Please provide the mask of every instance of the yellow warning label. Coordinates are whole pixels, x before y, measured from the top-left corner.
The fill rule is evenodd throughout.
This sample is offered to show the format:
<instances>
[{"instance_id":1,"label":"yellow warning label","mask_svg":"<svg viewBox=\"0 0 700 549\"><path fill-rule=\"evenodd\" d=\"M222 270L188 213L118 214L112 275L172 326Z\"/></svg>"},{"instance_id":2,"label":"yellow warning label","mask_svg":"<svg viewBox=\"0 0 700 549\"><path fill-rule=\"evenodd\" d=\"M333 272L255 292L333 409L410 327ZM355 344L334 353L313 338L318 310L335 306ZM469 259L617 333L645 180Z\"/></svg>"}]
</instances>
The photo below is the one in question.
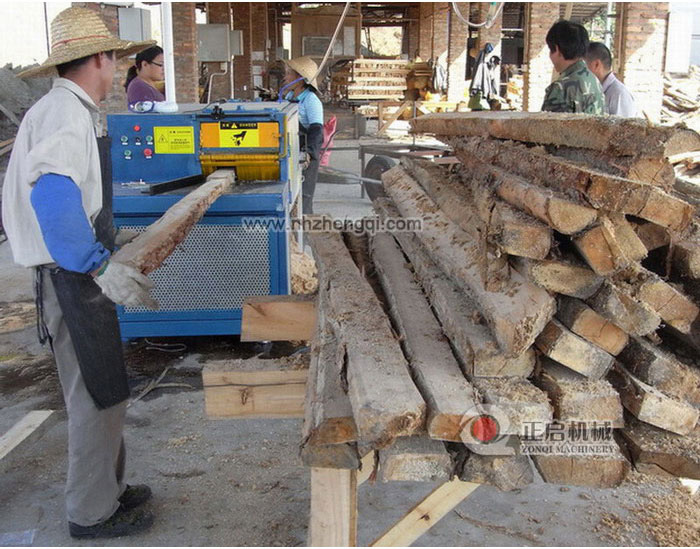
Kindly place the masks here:
<instances>
[{"instance_id":1,"label":"yellow warning label","mask_svg":"<svg viewBox=\"0 0 700 549\"><path fill-rule=\"evenodd\" d=\"M194 136L194 128L191 126L167 126L165 127L154 127L154 142L155 154L194 154L195 145Z\"/></svg>"},{"instance_id":2,"label":"yellow warning label","mask_svg":"<svg viewBox=\"0 0 700 549\"><path fill-rule=\"evenodd\" d=\"M219 146L226 148L249 148L260 147L260 134L257 122L241 122L243 123L221 121L219 128Z\"/></svg>"}]
</instances>

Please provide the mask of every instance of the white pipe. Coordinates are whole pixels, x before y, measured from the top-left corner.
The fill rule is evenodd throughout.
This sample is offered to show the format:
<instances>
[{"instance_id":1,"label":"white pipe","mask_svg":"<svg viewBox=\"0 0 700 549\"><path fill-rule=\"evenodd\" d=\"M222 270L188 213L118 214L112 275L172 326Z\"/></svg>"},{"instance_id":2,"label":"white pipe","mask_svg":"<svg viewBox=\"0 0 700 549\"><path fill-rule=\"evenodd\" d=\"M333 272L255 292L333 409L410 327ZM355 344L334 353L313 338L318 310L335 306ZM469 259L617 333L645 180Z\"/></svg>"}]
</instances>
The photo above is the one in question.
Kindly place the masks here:
<instances>
[{"instance_id":1,"label":"white pipe","mask_svg":"<svg viewBox=\"0 0 700 549\"><path fill-rule=\"evenodd\" d=\"M171 2L161 2L161 17L164 63L164 67L166 98L167 103L172 104L176 104L175 70L174 63L173 33L172 20L172 6Z\"/></svg>"}]
</instances>

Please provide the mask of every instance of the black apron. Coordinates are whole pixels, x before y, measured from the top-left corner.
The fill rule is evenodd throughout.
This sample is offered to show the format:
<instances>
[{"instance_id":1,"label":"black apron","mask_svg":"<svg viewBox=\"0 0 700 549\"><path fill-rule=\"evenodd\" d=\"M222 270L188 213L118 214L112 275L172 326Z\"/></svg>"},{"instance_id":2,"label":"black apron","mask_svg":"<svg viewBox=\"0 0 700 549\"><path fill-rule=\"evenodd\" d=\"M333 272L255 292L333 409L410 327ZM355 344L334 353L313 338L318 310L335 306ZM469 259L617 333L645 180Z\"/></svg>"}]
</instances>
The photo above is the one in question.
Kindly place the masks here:
<instances>
[{"instance_id":1,"label":"black apron","mask_svg":"<svg viewBox=\"0 0 700 549\"><path fill-rule=\"evenodd\" d=\"M59 267L41 267L39 275L41 279L41 271L49 273L76 353L81 373L89 393L98 408L105 409L124 401L130 396L120 333L115 304L103 294L91 275L65 270ZM112 213L112 183L109 138L98 138L102 176L103 198L103 207L94 224L96 237L108 250L113 251L115 234Z\"/></svg>"}]
</instances>

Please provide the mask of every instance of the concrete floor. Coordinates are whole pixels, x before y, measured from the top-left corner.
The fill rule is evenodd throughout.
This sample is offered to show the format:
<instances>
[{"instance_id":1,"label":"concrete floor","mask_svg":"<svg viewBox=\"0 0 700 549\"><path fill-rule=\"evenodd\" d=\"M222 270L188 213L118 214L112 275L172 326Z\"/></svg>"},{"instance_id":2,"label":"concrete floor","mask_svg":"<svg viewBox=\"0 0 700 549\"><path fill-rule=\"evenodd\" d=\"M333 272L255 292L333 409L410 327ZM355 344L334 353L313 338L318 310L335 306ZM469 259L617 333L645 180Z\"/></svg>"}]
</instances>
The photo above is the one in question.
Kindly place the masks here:
<instances>
[{"instance_id":1,"label":"concrete floor","mask_svg":"<svg viewBox=\"0 0 700 549\"><path fill-rule=\"evenodd\" d=\"M105 541L109 546L266 545L305 545L309 505L308 472L301 464L297 451L301 429L300 420L210 420L205 416L200 374L203 362L210 358L253 356L261 350L254 344L240 344L235 337L183 339L187 349L175 355L148 349L145 341L132 342L126 347L130 381L135 395L167 367L171 368L165 380L191 386L155 390L129 407L126 434L129 483L147 482L154 490L151 507L158 517L153 529L139 536ZM71 540L65 528L63 490L66 467L66 420L56 375L48 350L37 345L32 317L28 315L25 328L0 335L0 433L4 432L31 409L58 409L58 420L42 437L10 460L0 478L0 545L32 545L39 546L92 545ZM614 491L549 485L538 481L524 489L506 493L485 485L480 488L416 543L427 546L549 545L590 546L627 544L646 545L654 543L635 523L623 541L600 522L610 517L623 521L632 518L648 494L668 489L666 483L634 473L624 485ZM359 490L359 542L366 545L385 530L435 486L415 483L365 484ZM359 217L371 211L368 199L361 199L358 185L319 185L315 210L341 216ZM31 280L26 271L12 266L8 243L0 244L0 314L13 303L31 300ZM357 168L353 153L337 154L333 164L341 169ZM288 345L274 345L272 355L291 352Z\"/></svg>"}]
</instances>

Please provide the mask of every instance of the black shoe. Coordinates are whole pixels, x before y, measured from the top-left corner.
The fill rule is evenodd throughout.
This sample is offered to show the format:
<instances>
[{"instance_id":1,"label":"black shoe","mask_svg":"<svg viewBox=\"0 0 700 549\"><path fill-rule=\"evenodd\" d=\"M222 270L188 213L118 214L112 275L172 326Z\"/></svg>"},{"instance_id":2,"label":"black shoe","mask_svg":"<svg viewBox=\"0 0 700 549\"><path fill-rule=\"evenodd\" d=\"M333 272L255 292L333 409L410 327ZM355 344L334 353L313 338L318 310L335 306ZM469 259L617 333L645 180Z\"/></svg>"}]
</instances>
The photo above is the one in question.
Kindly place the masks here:
<instances>
[{"instance_id":1,"label":"black shoe","mask_svg":"<svg viewBox=\"0 0 700 549\"><path fill-rule=\"evenodd\" d=\"M121 505L109 519L92 526L82 526L69 522L69 532L72 538L111 538L132 535L148 530L152 525L154 521L154 516L151 512L140 509L135 509L127 510Z\"/></svg>"},{"instance_id":2,"label":"black shoe","mask_svg":"<svg viewBox=\"0 0 700 549\"><path fill-rule=\"evenodd\" d=\"M152 496L152 492L149 486L142 484L137 485L127 485L125 490L118 499L121 505L125 510L129 510L135 508L149 500Z\"/></svg>"}]
</instances>

